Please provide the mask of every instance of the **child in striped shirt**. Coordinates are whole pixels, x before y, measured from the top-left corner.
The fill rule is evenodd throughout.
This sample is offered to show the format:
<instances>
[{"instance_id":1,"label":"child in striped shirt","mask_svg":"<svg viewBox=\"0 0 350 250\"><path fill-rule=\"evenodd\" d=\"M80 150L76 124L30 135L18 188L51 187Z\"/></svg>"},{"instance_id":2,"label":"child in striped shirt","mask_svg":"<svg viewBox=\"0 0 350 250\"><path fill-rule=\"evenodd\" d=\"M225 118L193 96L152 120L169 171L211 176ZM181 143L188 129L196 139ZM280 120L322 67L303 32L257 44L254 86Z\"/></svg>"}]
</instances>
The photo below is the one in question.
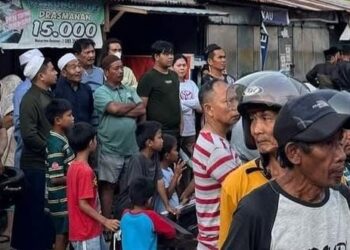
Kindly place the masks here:
<instances>
[{"instance_id":1,"label":"child in striped shirt","mask_svg":"<svg viewBox=\"0 0 350 250\"><path fill-rule=\"evenodd\" d=\"M55 244L55 250L62 250L66 249L68 242L68 216L67 207L66 184L66 175L69 164L74 158L74 154L68 143L68 139L66 137L66 131L73 125L74 121L71 104L67 100L61 99L53 99L46 109L46 116L52 127L50 134L47 140L47 170L46 174L47 182L47 207L49 208L52 219L54 223L56 233Z\"/></svg>"}]
</instances>

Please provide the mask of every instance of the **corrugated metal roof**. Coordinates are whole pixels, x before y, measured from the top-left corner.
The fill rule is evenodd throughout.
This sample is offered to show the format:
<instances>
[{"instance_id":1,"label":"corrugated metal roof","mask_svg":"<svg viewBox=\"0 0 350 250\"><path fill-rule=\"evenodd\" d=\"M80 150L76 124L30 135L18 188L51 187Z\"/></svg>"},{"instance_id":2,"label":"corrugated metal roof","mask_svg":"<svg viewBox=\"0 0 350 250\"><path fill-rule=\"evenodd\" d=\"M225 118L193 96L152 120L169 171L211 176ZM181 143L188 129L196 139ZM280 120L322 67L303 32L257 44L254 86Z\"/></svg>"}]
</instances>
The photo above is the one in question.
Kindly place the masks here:
<instances>
[{"instance_id":1,"label":"corrugated metal roof","mask_svg":"<svg viewBox=\"0 0 350 250\"><path fill-rule=\"evenodd\" d=\"M150 6L142 6L122 5L118 5L120 4L110 7L111 10L121 11L130 12L128 13L147 14L175 14L186 15L207 16L225 16L229 15L229 13L221 11L209 10L205 9L193 8L186 7L186 8L176 7L172 7Z\"/></svg>"},{"instance_id":2,"label":"corrugated metal roof","mask_svg":"<svg viewBox=\"0 0 350 250\"><path fill-rule=\"evenodd\" d=\"M109 0L110 3L130 4L152 5L163 5L184 6L196 6L198 5L196 1L194 0Z\"/></svg>"},{"instance_id":3,"label":"corrugated metal roof","mask_svg":"<svg viewBox=\"0 0 350 250\"><path fill-rule=\"evenodd\" d=\"M249 0L252 2L256 2L266 4L270 4L284 6L292 8L296 8L301 9L312 11L343 11L350 12L350 2L345 0Z\"/></svg>"}]
</instances>

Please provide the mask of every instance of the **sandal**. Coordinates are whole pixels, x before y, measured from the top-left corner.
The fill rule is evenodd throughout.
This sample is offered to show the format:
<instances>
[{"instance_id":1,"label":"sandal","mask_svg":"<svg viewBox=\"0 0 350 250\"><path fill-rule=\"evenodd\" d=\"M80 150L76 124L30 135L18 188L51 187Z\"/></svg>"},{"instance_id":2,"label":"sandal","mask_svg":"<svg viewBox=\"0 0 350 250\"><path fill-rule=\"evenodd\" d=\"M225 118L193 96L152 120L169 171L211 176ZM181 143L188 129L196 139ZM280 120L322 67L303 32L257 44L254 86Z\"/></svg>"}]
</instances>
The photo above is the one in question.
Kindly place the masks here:
<instances>
[{"instance_id":1,"label":"sandal","mask_svg":"<svg viewBox=\"0 0 350 250\"><path fill-rule=\"evenodd\" d=\"M0 235L0 245L2 243L6 243L10 241L10 236L6 235Z\"/></svg>"}]
</instances>

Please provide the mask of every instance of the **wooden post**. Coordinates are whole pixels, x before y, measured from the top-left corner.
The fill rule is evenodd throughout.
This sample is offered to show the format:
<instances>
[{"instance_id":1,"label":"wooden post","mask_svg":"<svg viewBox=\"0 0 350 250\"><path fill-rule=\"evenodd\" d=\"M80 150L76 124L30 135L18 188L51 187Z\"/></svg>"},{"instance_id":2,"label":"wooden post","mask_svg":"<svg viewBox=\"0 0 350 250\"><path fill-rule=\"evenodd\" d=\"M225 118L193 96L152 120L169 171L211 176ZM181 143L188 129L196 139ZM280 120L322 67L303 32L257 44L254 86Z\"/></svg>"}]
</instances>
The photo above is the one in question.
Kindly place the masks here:
<instances>
[{"instance_id":1,"label":"wooden post","mask_svg":"<svg viewBox=\"0 0 350 250\"><path fill-rule=\"evenodd\" d=\"M104 30L103 28L104 33L106 32L110 32L110 10L109 5L110 4L106 3L105 8L105 15Z\"/></svg>"}]
</instances>

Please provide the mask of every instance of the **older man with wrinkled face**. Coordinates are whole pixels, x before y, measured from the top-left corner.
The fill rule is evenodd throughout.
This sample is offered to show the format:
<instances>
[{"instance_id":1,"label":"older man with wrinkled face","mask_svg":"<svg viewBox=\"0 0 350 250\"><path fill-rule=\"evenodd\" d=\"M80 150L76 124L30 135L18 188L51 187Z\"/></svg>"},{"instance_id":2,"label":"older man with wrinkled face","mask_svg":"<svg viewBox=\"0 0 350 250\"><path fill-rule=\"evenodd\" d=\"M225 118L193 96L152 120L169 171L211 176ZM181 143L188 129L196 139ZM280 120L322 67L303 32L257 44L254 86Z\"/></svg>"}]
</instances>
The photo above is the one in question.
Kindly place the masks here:
<instances>
[{"instance_id":1,"label":"older man with wrinkled face","mask_svg":"<svg viewBox=\"0 0 350 250\"><path fill-rule=\"evenodd\" d=\"M58 60L58 66L61 71L61 76L54 91L56 98L60 98L68 100L71 104L73 109L73 114L76 122L86 122L90 123L91 121L93 110L93 100L92 91L89 85L81 83L83 69L81 64L79 60L71 53L67 53Z\"/></svg>"}]
</instances>

